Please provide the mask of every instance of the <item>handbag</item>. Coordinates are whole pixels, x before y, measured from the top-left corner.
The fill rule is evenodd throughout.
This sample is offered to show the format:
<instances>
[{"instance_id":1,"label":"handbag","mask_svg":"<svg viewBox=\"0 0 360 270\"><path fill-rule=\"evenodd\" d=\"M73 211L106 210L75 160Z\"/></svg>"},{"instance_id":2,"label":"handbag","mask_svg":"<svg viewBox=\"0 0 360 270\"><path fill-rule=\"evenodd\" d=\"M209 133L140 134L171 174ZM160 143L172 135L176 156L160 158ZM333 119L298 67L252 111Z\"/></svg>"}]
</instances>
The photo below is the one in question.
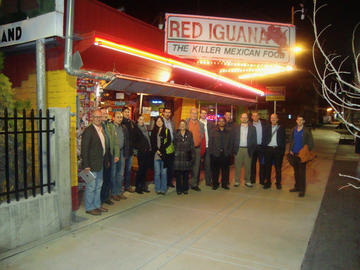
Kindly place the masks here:
<instances>
[{"instance_id":1,"label":"handbag","mask_svg":"<svg viewBox=\"0 0 360 270\"><path fill-rule=\"evenodd\" d=\"M301 149L298 154L298 158L299 157L301 162L304 163L311 161L311 160L315 159L316 155L313 151L310 151L307 144L301 148Z\"/></svg>"},{"instance_id":2,"label":"handbag","mask_svg":"<svg viewBox=\"0 0 360 270\"><path fill-rule=\"evenodd\" d=\"M175 152L174 145L172 141L170 144L166 149L166 154L170 155L171 154ZM166 137L167 137L168 131L168 129L166 129ZM167 138L164 140L164 143L167 143Z\"/></svg>"}]
</instances>

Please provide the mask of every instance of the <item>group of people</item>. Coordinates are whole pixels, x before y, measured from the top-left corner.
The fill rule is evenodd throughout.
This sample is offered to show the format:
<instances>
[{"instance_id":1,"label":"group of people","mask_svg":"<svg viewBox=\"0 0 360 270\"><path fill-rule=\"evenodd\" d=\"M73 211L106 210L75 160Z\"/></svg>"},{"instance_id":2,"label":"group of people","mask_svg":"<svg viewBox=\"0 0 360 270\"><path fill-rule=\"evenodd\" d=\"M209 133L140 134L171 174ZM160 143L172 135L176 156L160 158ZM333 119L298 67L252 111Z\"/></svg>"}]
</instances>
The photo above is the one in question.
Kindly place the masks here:
<instances>
[{"instance_id":1,"label":"group of people","mask_svg":"<svg viewBox=\"0 0 360 270\"><path fill-rule=\"evenodd\" d=\"M109 210L103 206L126 198L124 191L140 193L150 192L146 184L147 171L153 167L155 192L160 195L165 195L169 187L175 187L173 180L174 175L176 179L176 191L178 195L188 194L189 189L199 192L200 173L201 161L204 161L204 176L206 185L211 187L215 190L219 188L220 182L223 189L229 189L230 166L233 159L235 168L234 187L238 187L240 183L241 171L244 167L244 181L246 187L251 188L255 184L258 163L259 182L265 190L271 188L271 171L274 164L276 179L275 185L277 189L281 189L281 170L286 144L285 128L280 123L277 114L272 114L269 123L261 119L257 111L252 112L250 122L247 113L242 113L239 125L231 121L231 115L229 111L215 123L207 120L208 112L202 108L198 119L198 109L192 108L188 119L180 121L176 130L171 118L172 110L165 107L163 115L156 118L151 132L146 128L143 115L139 116L137 122L131 121L129 108L125 107L122 111L115 112L113 121L109 121L106 109L95 110L92 115L92 124L87 127L82 134L81 147L82 168L87 172L91 171L95 177L94 181L86 184L85 193L85 207L87 214L98 215ZM313 147L313 140L311 130L304 127L304 120L303 116L297 116L297 126L291 131L290 142L290 153L294 158L295 187L290 192L299 192L300 197L305 196L305 175L306 163L302 163L298 156L299 152L306 144L311 151ZM135 191L130 184L133 155L137 155L138 169L136 176Z\"/></svg>"}]
</instances>

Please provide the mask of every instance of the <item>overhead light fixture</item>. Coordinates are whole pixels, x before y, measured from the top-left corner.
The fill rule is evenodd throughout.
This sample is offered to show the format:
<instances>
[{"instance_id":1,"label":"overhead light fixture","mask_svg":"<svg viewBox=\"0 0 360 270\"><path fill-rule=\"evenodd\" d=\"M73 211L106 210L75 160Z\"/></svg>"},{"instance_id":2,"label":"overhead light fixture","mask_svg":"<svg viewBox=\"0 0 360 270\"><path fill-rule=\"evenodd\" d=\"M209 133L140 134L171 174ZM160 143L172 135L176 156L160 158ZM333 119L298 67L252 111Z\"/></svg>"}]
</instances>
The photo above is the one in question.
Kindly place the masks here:
<instances>
[{"instance_id":1,"label":"overhead light fixture","mask_svg":"<svg viewBox=\"0 0 360 270\"><path fill-rule=\"evenodd\" d=\"M233 80L203 69L189 65L179 61L151 53L131 47L121 44L116 43L99 37L95 37L95 45L124 53L156 62L170 66L174 68L179 68L188 71L196 73L214 79L216 79L221 82L226 83L259 95L263 96L264 92L260 90L255 88Z\"/></svg>"}]
</instances>

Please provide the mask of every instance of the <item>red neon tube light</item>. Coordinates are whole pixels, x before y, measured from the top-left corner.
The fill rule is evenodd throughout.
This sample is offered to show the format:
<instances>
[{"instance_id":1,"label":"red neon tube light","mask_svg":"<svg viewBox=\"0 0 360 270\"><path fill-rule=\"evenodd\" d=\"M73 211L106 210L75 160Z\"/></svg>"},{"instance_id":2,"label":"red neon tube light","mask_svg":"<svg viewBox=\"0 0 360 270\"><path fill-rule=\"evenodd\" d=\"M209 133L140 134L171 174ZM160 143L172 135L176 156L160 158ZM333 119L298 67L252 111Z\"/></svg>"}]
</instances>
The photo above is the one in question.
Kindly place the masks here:
<instances>
[{"instance_id":1,"label":"red neon tube light","mask_svg":"<svg viewBox=\"0 0 360 270\"><path fill-rule=\"evenodd\" d=\"M174 68L178 68L212 78L217 80L246 90L253 93L263 96L264 92L260 90L255 88L233 80L217 74L197 67L192 66L176 60L151 53L131 47L125 45L112 42L99 37L95 37L95 45L124 53L138 57L139 57L153 61L170 66Z\"/></svg>"}]
</instances>

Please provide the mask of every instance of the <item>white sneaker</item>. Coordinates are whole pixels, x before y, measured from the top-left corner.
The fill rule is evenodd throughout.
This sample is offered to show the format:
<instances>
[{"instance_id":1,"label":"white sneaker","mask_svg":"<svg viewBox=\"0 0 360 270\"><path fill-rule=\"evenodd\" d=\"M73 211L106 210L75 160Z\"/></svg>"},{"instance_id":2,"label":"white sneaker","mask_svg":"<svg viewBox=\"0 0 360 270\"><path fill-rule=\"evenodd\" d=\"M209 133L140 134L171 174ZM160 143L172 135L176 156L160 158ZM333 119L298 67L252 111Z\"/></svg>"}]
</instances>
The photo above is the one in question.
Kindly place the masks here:
<instances>
[{"instance_id":1,"label":"white sneaker","mask_svg":"<svg viewBox=\"0 0 360 270\"><path fill-rule=\"evenodd\" d=\"M245 183L245 186L249 187L253 187L253 184L251 183Z\"/></svg>"},{"instance_id":2,"label":"white sneaker","mask_svg":"<svg viewBox=\"0 0 360 270\"><path fill-rule=\"evenodd\" d=\"M239 187L240 184L237 182L234 184L234 187Z\"/></svg>"}]
</instances>

